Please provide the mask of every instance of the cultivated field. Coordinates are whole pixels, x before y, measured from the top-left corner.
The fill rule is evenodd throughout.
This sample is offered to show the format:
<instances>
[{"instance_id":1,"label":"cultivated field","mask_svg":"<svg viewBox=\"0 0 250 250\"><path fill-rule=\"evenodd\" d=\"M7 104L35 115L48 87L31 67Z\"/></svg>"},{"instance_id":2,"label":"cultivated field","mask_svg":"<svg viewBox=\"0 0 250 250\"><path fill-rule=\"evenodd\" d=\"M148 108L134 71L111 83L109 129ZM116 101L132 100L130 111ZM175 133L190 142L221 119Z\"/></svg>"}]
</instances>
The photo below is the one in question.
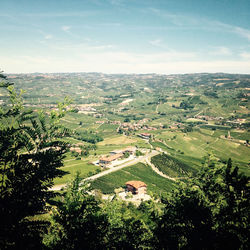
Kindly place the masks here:
<instances>
[{"instance_id":1,"label":"cultivated field","mask_svg":"<svg viewBox=\"0 0 250 250\"><path fill-rule=\"evenodd\" d=\"M72 147L83 146L83 155L69 152L65 158L63 170L69 172L63 177L55 180L55 184L63 184L72 179L76 172L80 170L82 179L100 171L101 167L90 164L104 155L108 155L110 151L124 148L128 146L137 146L138 150L155 149L164 152L171 157L172 161L165 159L165 164L161 164L162 172L177 177L181 170L172 163L176 160L182 167L187 165L188 171L198 171L208 155L213 155L219 162L225 162L231 157L234 165L238 165L241 171L249 175L250 149L249 141L250 137L249 101L250 97L250 75L225 74L221 73L215 74L159 75L152 74L144 75L108 75L96 73L69 73L65 74L26 74L12 75L16 88L28 90L23 96L25 106L35 110L43 110L47 113L55 109L58 101L63 101L64 97L68 96L72 98L71 111L60 121L70 132L68 136L60 139L64 141ZM113 192L114 188L124 185L125 181L135 177L148 182L149 191L157 192L169 190L172 184L158 176L143 164L138 164L135 168L130 167L96 181L93 185L105 192ZM6 93L0 92L0 105L8 105ZM145 140L139 137L139 133L149 133L151 136L150 140ZM186 171L184 167L182 175Z\"/></svg>"},{"instance_id":2,"label":"cultivated field","mask_svg":"<svg viewBox=\"0 0 250 250\"><path fill-rule=\"evenodd\" d=\"M113 193L115 188L124 187L126 182L132 180L139 180L145 182L147 185L147 190L158 194L167 192L171 190L174 184L173 182L160 176L153 171L150 166L140 163L123 169L99 178L93 182L91 186L96 189L100 190L104 193Z\"/></svg>"}]
</instances>

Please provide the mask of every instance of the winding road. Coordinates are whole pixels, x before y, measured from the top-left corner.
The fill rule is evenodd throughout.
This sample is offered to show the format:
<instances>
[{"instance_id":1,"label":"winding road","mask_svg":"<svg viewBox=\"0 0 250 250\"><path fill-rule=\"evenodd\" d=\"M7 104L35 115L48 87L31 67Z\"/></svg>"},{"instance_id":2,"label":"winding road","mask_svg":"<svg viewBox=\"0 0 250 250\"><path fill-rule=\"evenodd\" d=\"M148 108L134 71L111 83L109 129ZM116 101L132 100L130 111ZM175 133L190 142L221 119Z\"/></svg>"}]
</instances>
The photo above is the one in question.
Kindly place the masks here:
<instances>
[{"instance_id":1,"label":"winding road","mask_svg":"<svg viewBox=\"0 0 250 250\"><path fill-rule=\"evenodd\" d=\"M94 180L101 177L106 175L124 168L129 166L134 165L137 163L142 162L150 162L149 159L154 156L158 154L159 154L159 152L154 150L150 153L145 154L147 155L141 156L140 156L134 159L119 166L116 166L104 171L89 177L84 179L81 183L83 183L86 181L90 180ZM62 189L60 188L63 188L67 186L67 184L60 184L62 185L57 185L53 186L50 190L57 191Z\"/></svg>"},{"instance_id":2,"label":"winding road","mask_svg":"<svg viewBox=\"0 0 250 250\"><path fill-rule=\"evenodd\" d=\"M109 169L92 176L91 176L87 178L82 181L83 182L87 180L94 180L103 176L119 170L129 166L134 165L137 163L142 162L158 154L158 152L157 151L153 151L144 156L140 156L135 159L125 163L119 166L113 167Z\"/></svg>"}]
</instances>

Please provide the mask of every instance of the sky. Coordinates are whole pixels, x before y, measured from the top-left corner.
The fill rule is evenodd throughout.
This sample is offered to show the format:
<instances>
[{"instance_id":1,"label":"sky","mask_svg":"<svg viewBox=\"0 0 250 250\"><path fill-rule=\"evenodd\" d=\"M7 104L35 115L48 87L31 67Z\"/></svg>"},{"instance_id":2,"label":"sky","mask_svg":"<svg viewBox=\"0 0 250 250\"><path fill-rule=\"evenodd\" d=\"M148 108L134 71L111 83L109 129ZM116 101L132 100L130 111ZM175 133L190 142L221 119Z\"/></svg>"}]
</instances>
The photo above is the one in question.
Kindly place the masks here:
<instances>
[{"instance_id":1,"label":"sky","mask_svg":"<svg viewBox=\"0 0 250 250\"><path fill-rule=\"evenodd\" d=\"M58 72L92 72L115 73L151 73L168 74L209 72L242 73L250 73L250 0L0 0L0 69L7 73Z\"/></svg>"}]
</instances>

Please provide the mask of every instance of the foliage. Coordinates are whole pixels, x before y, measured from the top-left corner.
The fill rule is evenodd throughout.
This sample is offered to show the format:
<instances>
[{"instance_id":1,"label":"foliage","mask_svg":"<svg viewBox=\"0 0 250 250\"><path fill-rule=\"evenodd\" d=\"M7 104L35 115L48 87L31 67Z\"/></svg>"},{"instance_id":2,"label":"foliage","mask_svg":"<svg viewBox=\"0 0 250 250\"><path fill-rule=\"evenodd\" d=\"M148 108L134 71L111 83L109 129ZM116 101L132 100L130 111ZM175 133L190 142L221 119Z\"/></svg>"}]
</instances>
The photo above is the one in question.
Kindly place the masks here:
<instances>
[{"instance_id":1,"label":"foliage","mask_svg":"<svg viewBox=\"0 0 250 250\"><path fill-rule=\"evenodd\" d=\"M193 130L193 124L189 124L189 125L185 127L182 131L185 133L192 132Z\"/></svg>"},{"instance_id":2,"label":"foliage","mask_svg":"<svg viewBox=\"0 0 250 250\"><path fill-rule=\"evenodd\" d=\"M108 241L108 248L134 249L146 248L151 245L152 237L152 232L148 225L146 225L142 218L141 213L138 217L139 212L137 208L132 205L128 206L127 204L123 202L118 199L114 199L110 202L105 202L103 207L103 211L107 216L109 222Z\"/></svg>"},{"instance_id":3,"label":"foliage","mask_svg":"<svg viewBox=\"0 0 250 250\"><path fill-rule=\"evenodd\" d=\"M80 185L79 173L69 187L68 191L63 196L63 200L53 212L51 226L49 232L44 238L44 244L51 249L108 249L112 248L133 249L141 248L146 246L150 246L150 242L152 235L152 233L142 220L134 217L134 207L129 207L124 203L118 200L114 200L110 202L105 202L101 204L93 196L88 194L89 189L87 183L83 186Z\"/></svg>"},{"instance_id":4,"label":"foliage","mask_svg":"<svg viewBox=\"0 0 250 250\"><path fill-rule=\"evenodd\" d=\"M187 101L182 101L180 104L180 108L185 109L186 110L187 109L191 109L195 107L192 105Z\"/></svg>"},{"instance_id":5,"label":"foliage","mask_svg":"<svg viewBox=\"0 0 250 250\"><path fill-rule=\"evenodd\" d=\"M123 156L124 158L128 158L130 155L130 153L129 152L125 152Z\"/></svg>"},{"instance_id":6,"label":"foliage","mask_svg":"<svg viewBox=\"0 0 250 250\"><path fill-rule=\"evenodd\" d=\"M216 164L211 164L210 160L207 165L197 177L179 185L181 186L173 192L171 196L163 200L166 205L164 213L158 224L156 232L159 242L158 248L174 249L247 249L249 233L249 190L249 178L239 173L237 167L233 168L231 164L231 160L229 160L227 166Z\"/></svg>"},{"instance_id":7,"label":"foliage","mask_svg":"<svg viewBox=\"0 0 250 250\"><path fill-rule=\"evenodd\" d=\"M135 154L137 157L140 156L144 155L140 150L136 150Z\"/></svg>"},{"instance_id":8,"label":"foliage","mask_svg":"<svg viewBox=\"0 0 250 250\"><path fill-rule=\"evenodd\" d=\"M80 182L81 180L78 173L75 179L69 187L63 198L62 202L54 210L52 217L52 223L48 233L43 240L46 246L52 249L99 249L104 247L106 240L107 224L108 222L106 218L102 213L97 201L95 200L94 196L87 194L88 188L86 183L80 190Z\"/></svg>"},{"instance_id":9,"label":"foliage","mask_svg":"<svg viewBox=\"0 0 250 250\"><path fill-rule=\"evenodd\" d=\"M103 138L99 135L95 133L91 133L87 131L83 132L74 132L76 133L72 136L76 139L80 140L94 144L98 142L103 141Z\"/></svg>"},{"instance_id":10,"label":"foliage","mask_svg":"<svg viewBox=\"0 0 250 250\"><path fill-rule=\"evenodd\" d=\"M21 94L17 94L13 86L8 84L8 80L5 77L2 86L6 87L9 95L10 105L0 109L0 195L0 218L1 222L0 237L0 248L15 248L18 246L34 247L39 245L38 234L32 231L34 228L34 221L32 226L26 218L41 212L45 209L46 202L53 194L47 189L53 185L53 178L64 175L63 171L58 168L62 166L62 160L67 149L65 143L56 140L64 135L66 131L59 123L59 119L63 117L66 111L68 100L58 106L59 111L53 111L50 115L47 123L45 120L45 114L40 111L37 115L31 110L24 109ZM37 223L37 231L40 226L43 223ZM33 232L35 236L34 238L30 237Z\"/></svg>"}]
</instances>

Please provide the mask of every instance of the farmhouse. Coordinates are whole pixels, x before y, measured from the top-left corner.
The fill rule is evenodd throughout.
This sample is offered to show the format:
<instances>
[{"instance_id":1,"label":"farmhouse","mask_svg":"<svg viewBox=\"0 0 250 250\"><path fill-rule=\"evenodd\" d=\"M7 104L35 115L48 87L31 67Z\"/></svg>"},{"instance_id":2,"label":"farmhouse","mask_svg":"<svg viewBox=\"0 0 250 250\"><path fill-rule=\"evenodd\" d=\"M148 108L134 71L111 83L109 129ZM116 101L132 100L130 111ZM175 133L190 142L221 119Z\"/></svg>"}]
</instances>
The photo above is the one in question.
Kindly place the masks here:
<instances>
[{"instance_id":1,"label":"farmhouse","mask_svg":"<svg viewBox=\"0 0 250 250\"><path fill-rule=\"evenodd\" d=\"M147 190L147 186L144 182L140 181L128 181L127 183L126 181L127 191L132 192L132 194L146 194Z\"/></svg>"},{"instance_id":2,"label":"farmhouse","mask_svg":"<svg viewBox=\"0 0 250 250\"><path fill-rule=\"evenodd\" d=\"M115 154L107 157L101 157L99 161L99 164L102 165L107 165L111 163L111 162L121 158L123 157L123 154L121 153L117 153L119 154Z\"/></svg>"},{"instance_id":3,"label":"farmhouse","mask_svg":"<svg viewBox=\"0 0 250 250\"><path fill-rule=\"evenodd\" d=\"M152 134L146 133L142 133L138 135L140 136L138 137L140 137L144 139L150 139L151 135Z\"/></svg>"}]
</instances>

